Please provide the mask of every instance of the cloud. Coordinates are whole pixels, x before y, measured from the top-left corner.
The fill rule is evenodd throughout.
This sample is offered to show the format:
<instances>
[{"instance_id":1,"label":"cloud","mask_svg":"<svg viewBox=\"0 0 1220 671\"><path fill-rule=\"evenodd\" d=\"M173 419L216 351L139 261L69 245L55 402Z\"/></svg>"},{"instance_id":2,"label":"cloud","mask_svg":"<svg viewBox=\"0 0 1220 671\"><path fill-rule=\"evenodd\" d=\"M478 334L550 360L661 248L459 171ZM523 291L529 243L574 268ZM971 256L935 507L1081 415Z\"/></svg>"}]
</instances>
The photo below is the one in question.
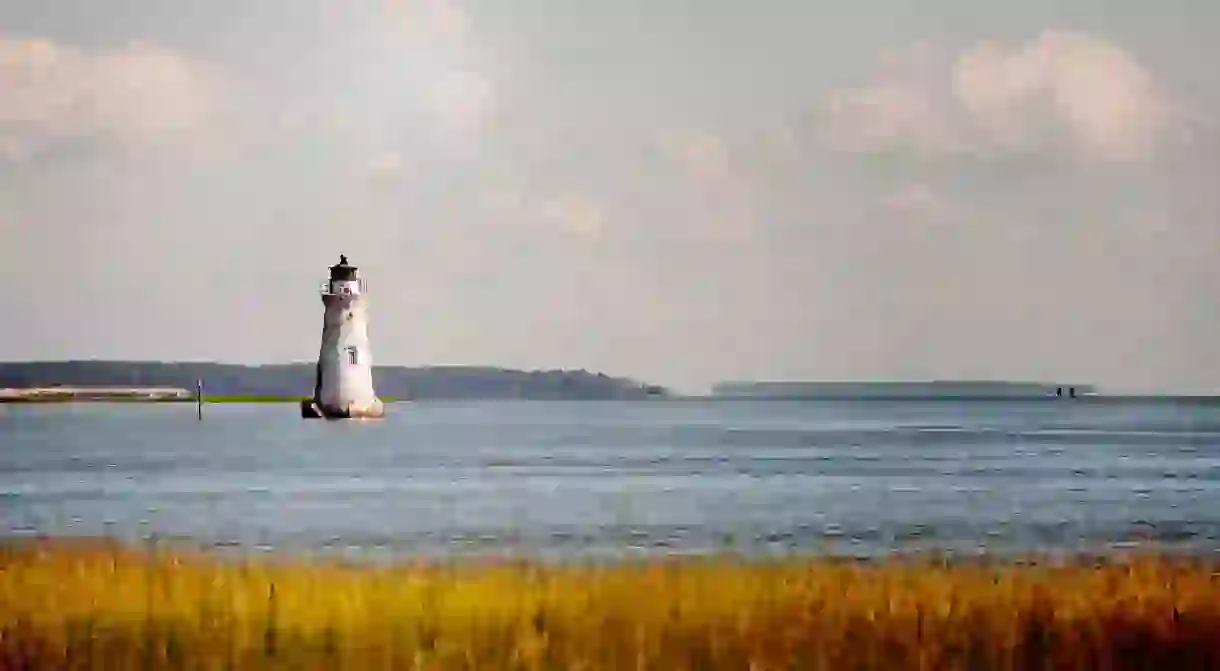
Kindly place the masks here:
<instances>
[{"instance_id":1,"label":"cloud","mask_svg":"<svg viewBox=\"0 0 1220 671\"><path fill-rule=\"evenodd\" d=\"M901 186L881 199L881 207L887 215L903 221L929 225L948 225L962 223L967 215L964 206L942 193L922 183L912 182Z\"/></svg>"},{"instance_id":2,"label":"cloud","mask_svg":"<svg viewBox=\"0 0 1220 671\"><path fill-rule=\"evenodd\" d=\"M698 237L723 241L741 241L749 237L757 224L755 215L753 186L749 183L747 173L735 165L735 158L726 139L719 135L704 131L691 131L664 136L661 140L662 151L678 168L686 188L679 193L686 211L685 216L693 225Z\"/></svg>"},{"instance_id":3,"label":"cloud","mask_svg":"<svg viewBox=\"0 0 1220 671\"><path fill-rule=\"evenodd\" d=\"M562 229L574 235L591 239L596 239L602 236L605 217L603 210L586 196L579 194L571 194L543 201L541 208L542 216L546 219L558 224Z\"/></svg>"},{"instance_id":4,"label":"cloud","mask_svg":"<svg viewBox=\"0 0 1220 671\"><path fill-rule=\"evenodd\" d=\"M705 132L692 132L673 135L663 138L661 142L666 153L676 160L691 178L701 182L716 182L730 178L729 161L729 153L727 142L718 135Z\"/></svg>"},{"instance_id":5,"label":"cloud","mask_svg":"<svg viewBox=\"0 0 1220 671\"><path fill-rule=\"evenodd\" d=\"M175 50L145 42L135 42L117 50L89 51L43 39L0 37L0 148L0 155L11 158L25 156L58 141L76 138L106 139L128 146L159 142L207 128L215 118L221 105L220 78L206 66Z\"/></svg>"},{"instance_id":6,"label":"cloud","mask_svg":"<svg viewBox=\"0 0 1220 671\"><path fill-rule=\"evenodd\" d=\"M24 143L16 137L0 135L0 161L20 161L28 158L28 149L25 143Z\"/></svg>"},{"instance_id":7,"label":"cloud","mask_svg":"<svg viewBox=\"0 0 1220 671\"><path fill-rule=\"evenodd\" d=\"M520 191L505 187L499 187L486 190L480 195L480 203L491 213L498 216L518 216L525 210L525 197Z\"/></svg>"},{"instance_id":8,"label":"cloud","mask_svg":"<svg viewBox=\"0 0 1220 671\"><path fill-rule=\"evenodd\" d=\"M1152 77L1130 55L1105 40L1078 33L1047 31L1035 42L1022 49L1007 51L993 43L985 43L962 55L954 66L953 79L957 98L987 134L1018 143L1036 133L1032 127L1039 113L1063 124L1082 149L1103 158L1123 160L1146 155L1168 121L1171 105L1161 95Z\"/></svg>"},{"instance_id":9,"label":"cloud","mask_svg":"<svg viewBox=\"0 0 1220 671\"><path fill-rule=\"evenodd\" d=\"M402 175L404 167L401 155L393 151L387 151L378 156L369 166L370 179L374 183L385 183L393 181Z\"/></svg>"},{"instance_id":10,"label":"cloud","mask_svg":"<svg viewBox=\"0 0 1220 671\"><path fill-rule=\"evenodd\" d=\"M432 138L446 145L446 149L460 155L468 154L479 146L479 142L491 125L497 110L497 99L487 55L479 48L470 14L457 0L387 0L385 8L391 26L397 29L405 73L409 79L402 84L412 89L433 123Z\"/></svg>"},{"instance_id":11,"label":"cloud","mask_svg":"<svg viewBox=\"0 0 1220 671\"><path fill-rule=\"evenodd\" d=\"M472 23L468 12L454 0L386 0L387 14L415 39L425 39L432 42L459 47L470 41Z\"/></svg>"},{"instance_id":12,"label":"cloud","mask_svg":"<svg viewBox=\"0 0 1220 671\"><path fill-rule=\"evenodd\" d=\"M1106 39L1082 33L1047 29L1034 41L1012 49L988 40L948 59L926 46L888 57L877 80L865 86L832 91L823 110L823 137L833 149L860 152L906 147L926 156L966 153L985 154L1055 150L1064 146L1085 157L1105 161L1128 161L1149 157L1177 120L1183 118L1152 76L1134 57Z\"/></svg>"},{"instance_id":13,"label":"cloud","mask_svg":"<svg viewBox=\"0 0 1220 671\"><path fill-rule=\"evenodd\" d=\"M430 109L442 131L447 137L466 138L479 136L489 126L494 110L494 98L491 84L487 77L475 71L454 70L440 74L427 84L425 92Z\"/></svg>"},{"instance_id":14,"label":"cloud","mask_svg":"<svg viewBox=\"0 0 1220 671\"><path fill-rule=\"evenodd\" d=\"M553 240L557 231L561 237L586 241L600 241L606 233L607 215L604 206L587 193L579 191L557 191L548 193L522 189L516 181L489 175L486 183L477 196L476 201L487 221L502 230L515 230L532 234L542 234Z\"/></svg>"},{"instance_id":15,"label":"cloud","mask_svg":"<svg viewBox=\"0 0 1220 671\"><path fill-rule=\"evenodd\" d=\"M822 138L832 149L848 152L865 152L903 145L921 154L937 154L957 150L959 144L945 99L943 76L935 55L927 45L919 45L903 52L888 52L882 55L882 72L876 81L864 86L831 90L822 109Z\"/></svg>"}]
</instances>

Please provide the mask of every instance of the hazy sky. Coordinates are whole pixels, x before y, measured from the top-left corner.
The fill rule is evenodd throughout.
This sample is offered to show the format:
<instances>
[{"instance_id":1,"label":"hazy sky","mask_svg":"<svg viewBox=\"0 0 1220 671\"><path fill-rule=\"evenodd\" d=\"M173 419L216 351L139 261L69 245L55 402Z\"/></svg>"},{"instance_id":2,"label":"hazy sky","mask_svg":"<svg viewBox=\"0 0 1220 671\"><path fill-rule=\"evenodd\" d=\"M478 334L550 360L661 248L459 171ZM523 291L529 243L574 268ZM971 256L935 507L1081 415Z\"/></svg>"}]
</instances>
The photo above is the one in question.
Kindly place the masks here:
<instances>
[{"instance_id":1,"label":"hazy sky","mask_svg":"<svg viewBox=\"0 0 1220 671\"><path fill-rule=\"evenodd\" d=\"M373 359L386 364L486 364L533 368L586 368L697 390L723 378L1069 378L1129 389L1220 389L1220 76L1220 5L1210 0L942 0L650 0L10 0L0 3L0 340L0 359L106 357L274 362L315 358L322 321L317 285L344 252L370 282Z\"/></svg>"}]
</instances>

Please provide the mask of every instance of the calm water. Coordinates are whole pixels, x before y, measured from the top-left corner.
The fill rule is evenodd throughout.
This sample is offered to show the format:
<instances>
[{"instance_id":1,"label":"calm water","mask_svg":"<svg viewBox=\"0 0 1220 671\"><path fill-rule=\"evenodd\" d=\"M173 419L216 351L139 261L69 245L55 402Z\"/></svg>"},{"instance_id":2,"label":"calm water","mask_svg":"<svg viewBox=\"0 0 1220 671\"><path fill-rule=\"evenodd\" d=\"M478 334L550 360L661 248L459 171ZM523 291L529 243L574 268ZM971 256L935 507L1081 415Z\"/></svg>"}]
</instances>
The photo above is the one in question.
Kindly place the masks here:
<instances>
[{"instance_id":1,"label":"calm water","mask_svg":"<svg viewBox=\"0 0 1220 671\"><path fill-rule=\"evenodd\" d=\"M1182 403L846 402L472 402L395 405L385 421L361 423L301 421L294 405L209 406L201 423L190 405L121 405L0 406L0 531L9 535L52 534L185 537L215 547L344 552L373 558L408 553L573 555L730 550L761 553L816 550L871 555L895 548L1004 551L1097 549L1145 539L1209 552L1220 550L1220 406Z\"/></svg>"}]
</instances>

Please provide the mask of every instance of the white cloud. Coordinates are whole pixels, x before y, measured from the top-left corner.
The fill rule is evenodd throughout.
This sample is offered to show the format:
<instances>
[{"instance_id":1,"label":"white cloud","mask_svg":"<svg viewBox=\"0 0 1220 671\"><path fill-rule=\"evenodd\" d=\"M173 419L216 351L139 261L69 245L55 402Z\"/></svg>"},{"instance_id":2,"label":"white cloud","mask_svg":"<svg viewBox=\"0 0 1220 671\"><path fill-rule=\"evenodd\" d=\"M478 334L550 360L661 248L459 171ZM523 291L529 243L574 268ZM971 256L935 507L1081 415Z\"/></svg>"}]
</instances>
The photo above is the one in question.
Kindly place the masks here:
<instances>
[{"instance_id":1,"label":"white cloud","mask_svg":"<svg viewBox=\"0 0 1220 671\"><path fill-rule=\"evenodd\" d=\"M679 168L688 188L678 195L682 200L689 226L699 238L738 242L749 238L758 223L755 216L754 195L747 173L735 165L734 157L728 142L719 135L704 131L691 131L664 136L661 141L662 152Z\"/></svg>"},{"instance_id":2,"label":"white cloud","mask_svg":"<svg viewBox=\"0 0 1220 671\"><path fill-rule=\"evenodd\" d=\"M117 50L88 51L42 39L0 37L0 137L1 155L11 158L24 156L54 142L75 137L107 139L129 145L154 143L204 129L212 122L222 102L219 78L205 66L175 50L139 41Z\"/></svg>"},{"instance_id":3,"label":"white cloud","mask_svg":"<svg viewBox=\"0 0 1220 671\"><path fill-rule=\"evenodd\" d=\"M6 136L0 135L0 160L15 161L19 161L28 157L28 147L17 136Z\"/></svg>"},{"instance_id":4,"label":"white cloud","mask_svg":"<svg viewBox=\"0 0 1220 671\"><path fill-rule=\"evenodd\" d=\"M923 183L913 182L903 185L893 192L888 194L881 199L881 207L887 215L905 222L930 225L946 225L962 223L967 216L963 205Z\"/></svg>"},{"instance_id":5,"label":"white cloud","mask_svg":"<svg viewBox=\"0 0 1220 671\"><path fill-rule=\"evenodd\" d=\"M564 230L576 236L597 239L602 235L605 216L603 210L586 196L579 194L572 194L546 200L541 207L543 217L557 224Z\"/></svg>"},{"instance_id":6,"label":"white cloud","mask_svg":"<svg viewBox=\"0 0 1220 671\"><path fill-rule=\"evenodd\" d=\"M371 177L376 181L392 179L400 175L403 171L403 162L400 154L392 151L387 151L376 158L370 166Z\"/></svg>"},{"instance_id":7,"label":"white cloud","mask_svg":"<svg viewBox=\"0 0 1220 671\"><path fill-rule=\"evenodd\" d=\"M979 124L981 131L1010 142L1024 142L1037 133L1036 122L1047 117L1066 128L1082 150L1102 158L1124 160L1147 155L1168 121L1171 105L1161 95L1152 77L1131 56L1106 40L1079 33L1047 31L1036 41L1021 49L1007 51L993 43L983 43L960 57L954 66L953 77L956 98Z\"/></svg>"},{"instance_id":8,"label":"white cloud","mask_svg":"<svg viewBox=\"0 0 1220 671\"><path fill-rule=\"evenodd\" d=\"M398 22L405 31L414 39L423 39L443 44L460 46L471 40L471 20L467 11L454 0L387 0L386 5L389 16Z\"/></svg>"},{"instance_id":9,"label":"white cloud","mask_svg":"<svg viewBox=\"0 0 1220 671\"><path fill-rule=\"evenodd\" d=\"M891 57L877 80L865 86L831 92L825 111L824 139L834 148L846 151L870 151L904 145L926 155L1050 150L1065 138L1078 155L1100 160L1123 161L1149 157L1173 122L1176 110L1153 78L1130 54L1101 37L1050 29L1026 45L1011 49L990 41L983 42L948 60L923 47L904 58Z\"/></svg>"},{"instance_id":10,"label":"white cloud","mask_svg":"<svg viewBox=\"0 0 1220 671\"><path fill-rule=\"evenodd\" d=\"M425 93L432 113L442 131L449 137L461 139L480 136L489 125L494 109L494 97L490 81L482 74L472 71L453 70L441 73L428 83Z\"/></svg>"},{"instance_id":11,"label":"white cloud","mask_svg":"<svg viewBox=\"0 0 1220 671\"><path fill-rule=\"evenodd\" d=\"M525 198L521 192L511 188L500 187L490 189L482 193L480 200L483 206L491 213L498 216L518 216L525 210Z\"/></svg>"},{"instance_id":12,"label":"white cloud","mask_svg":"<svg viewBox=\"0 0 1220 671\"><path fill-rule=\"evenodd\" d=\"M476 149L492 122L497 109L496 87L489 73L488 55L480 49L470 14L457 0L386 0L387 17L399 30L404 69L409 72L406 85L412 89L433 121L431 137L456 154L465 155Z\"/></svg>"},{"instance_id":13,"label":"white cloud","mask_svg":"<svg viewBox=\"0 0 1220 671\"><path fill-rule=\"evenodd\" d=\"M713 182L730 178L729 159L729 151L726 141L717 135L705 132L690 132L672 135L662 138L662 146L665 152L678 162L690 177L701 182Z\"/></svg>"},{"instance_id":14,"label":"white cloud","mask_svg":"<svg viewBox=\"0 0 1220 671\"><path fill-rule=\"evenodd\" d=\"M919 45L903 53L891 51L882 55L882 71L877 80L865 86L832 90L825 101L823 137L832 149L848 152L869 151L901 144L921 154L934 154L957 150L960 146L945 99L945 93L938 59L929 46Z\"/></svg>"}]
</instances>

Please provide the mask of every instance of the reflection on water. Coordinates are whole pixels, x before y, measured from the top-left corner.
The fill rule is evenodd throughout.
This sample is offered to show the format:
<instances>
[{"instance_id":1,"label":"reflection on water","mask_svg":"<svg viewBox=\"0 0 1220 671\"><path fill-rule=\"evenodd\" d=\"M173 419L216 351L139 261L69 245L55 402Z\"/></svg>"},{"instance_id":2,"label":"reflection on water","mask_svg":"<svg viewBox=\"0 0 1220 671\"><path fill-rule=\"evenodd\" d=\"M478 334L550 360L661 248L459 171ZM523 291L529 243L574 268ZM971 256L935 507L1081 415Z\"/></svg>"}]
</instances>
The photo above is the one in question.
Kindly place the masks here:
<instances>
[{"instance_id":1,"label":"reflection on water","mask_svg":"<svg viewBox=\"0 0 1220 671\"><path fill-rule=\"evenodd\" d=\"M815 550L869 555L897 548L1006 551L1097 548L1144 539L1206 551L1220 548L1220 405L1099 402L554 402L421 403L394 406L385 422L302 422L291 405L216 406L198 423L193 406L141 405L0 406L0 523L9 535L51 534L185 537L219 547L333 550L360 554L505 552L549 556L732 550L756 553Z\"/></svg>"}]
</instances>

